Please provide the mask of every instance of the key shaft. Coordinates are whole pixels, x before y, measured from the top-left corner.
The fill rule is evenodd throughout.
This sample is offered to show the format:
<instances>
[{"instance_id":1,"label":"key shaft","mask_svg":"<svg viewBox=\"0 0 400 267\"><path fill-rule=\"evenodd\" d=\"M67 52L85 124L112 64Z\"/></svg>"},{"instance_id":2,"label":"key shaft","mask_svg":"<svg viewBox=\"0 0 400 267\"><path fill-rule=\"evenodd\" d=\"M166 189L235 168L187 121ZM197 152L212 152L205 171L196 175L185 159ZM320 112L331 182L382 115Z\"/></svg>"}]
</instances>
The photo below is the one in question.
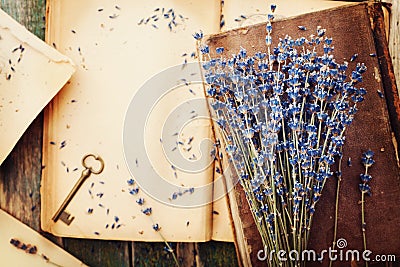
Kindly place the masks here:
<instances>
[{"instance_id":1,"label":"key shaft","mask_svg":"<svg viewBox=\"0 0 400 267\"><path fill-rule=\"evenodd\" d=\"M83 170L81 176L72 189L59 208L52 218L53 221L56 222L60 219L60 217L67 207L79 189L85 181L91 174L92 173L90 169L87 168Z\"/></svg>"}]
</instances>

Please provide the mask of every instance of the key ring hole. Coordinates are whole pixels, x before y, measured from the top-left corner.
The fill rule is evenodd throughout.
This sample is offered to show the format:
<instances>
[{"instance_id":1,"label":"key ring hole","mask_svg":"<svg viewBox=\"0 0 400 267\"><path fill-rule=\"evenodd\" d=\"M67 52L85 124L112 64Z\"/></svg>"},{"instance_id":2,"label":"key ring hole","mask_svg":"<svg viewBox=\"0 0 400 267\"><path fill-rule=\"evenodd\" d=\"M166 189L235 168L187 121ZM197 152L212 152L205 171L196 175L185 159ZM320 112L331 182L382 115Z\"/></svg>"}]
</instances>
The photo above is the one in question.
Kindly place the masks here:
<instances>
[{"instance_id":1,"label":"key ring hole","mask_svg":"<svg viewBox=\"0 0 400 267\"><path fill-rule=\"evenodd\" d=\"M94 155L92 154L88 154L83 157L82 162L83 167L89 170L91 173L95 174L99 174L103 171L104 167L104 163L103 159L99 156ZM98 163L95 162L97 161Z\"/></svg>"}]
</instances>

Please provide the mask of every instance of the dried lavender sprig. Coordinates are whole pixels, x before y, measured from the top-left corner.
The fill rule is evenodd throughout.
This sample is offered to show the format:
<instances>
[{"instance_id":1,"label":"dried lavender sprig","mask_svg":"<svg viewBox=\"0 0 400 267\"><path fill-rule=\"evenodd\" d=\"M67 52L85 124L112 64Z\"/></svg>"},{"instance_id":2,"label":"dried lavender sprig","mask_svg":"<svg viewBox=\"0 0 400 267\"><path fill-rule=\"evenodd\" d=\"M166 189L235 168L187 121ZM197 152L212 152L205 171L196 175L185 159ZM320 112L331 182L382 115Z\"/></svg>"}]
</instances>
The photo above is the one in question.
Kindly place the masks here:
<instances>
[{"instance_id":1,"label":"dried lavender sprig","mask_svg":"<svg viewBox=\"0 0 400 267\"><path fill-rule=\"evenodd\" d=\"M38 253L38 249L37 246L29 244L24 243L19 240L15 238L11 238L10 240L10 244L11 244L15 247L24 251L28 254L40 256L46 263L48 263L58 267L62 267L62 265L60 265L50 260L50 258L46 256L46 255L42 253Z\"/></svg>"},{"instance_id":2,"label":"dried lavender sprig","mask_svg":"<svg viewBox=\"0 0 400 267\"><path fill-rule=\"evenodd\" d=\"M178 260L173 249L169 243L167 242L166 238L162 235L161 231L161 227L160 227L157 222L156 224L153 223L152 227L154 231L156 231L160 236L163 240L166 246L166 251L172 254L172 256L177 267L181 266L180 265Z\"/></svg>"},{"instance_id":3,"label":"dried lavender sprig","mask_svg":"<svg viewBox=\"0 0 400 267\"><path fill-rule=\"evenodd\" d=\"M363 155L361 161L365 168L365 172L362 174L360 174L361 184L359 184L359 188L361 192L361 228L363 237L363 241L364 251L367 250L366 231L365 210L365 194L371 195L371 189L369 185L367 184L371 181L372 177L372 176L368 174L368 170L375 162L373 158L374 154L374 152L370 150L366 151L368 152L363 153ZM365 262L366 266L368 266L368 262Z\"/></svg>"},{"instance_id":4,"label":"dried lavender sprig","mask_svg":"<svg viewBox=\"0 0 400 267\"><path fill-rule=\"evenodd\" d=\"M152 207L146 207L140 211L151 220L152 225L152 229L157 232L162 239L166 246L165 249L167 252L171 253L175 263L177 267L181 266L180 265L174 251L162 233L161 229L163 228L159 225L160 224L154 222L152 216L153 211ZM128 190L131 195L135 195L139 194L139 186L135 184L137 183L131 178L127 180L127 184L131 188ZM139 206L143 206L145 203L145 199L142 197L136 198L136 202ZM114 221L118 222L119 218L116 216ZM133 186L137 186L133 188L132 189ZM133 191L134 189L134 193L132 193ZM106 229L108 226L107 224Z\"/></svg>"},{"instance_id":5,"label":"dried lavender sprig","mask_svg":"<svg viewBox=\"0 0 400 267\"><path fill-rule=\"evenodd\" d=\"M337 184L335 202L335 208L334 227L333 240L332 245L332 249L335 249L336 247L337 235L338 224L339 204L339 198L340 188L342 177L342 166L343 154L341 154L341 156L339 160L337 174L336 173L337 179ZM329 267L331 267L333 263L333 261L331 258L329 262ZM341 147L341 151L342 153L342 149Z\"/></svg>"}]
</instances>

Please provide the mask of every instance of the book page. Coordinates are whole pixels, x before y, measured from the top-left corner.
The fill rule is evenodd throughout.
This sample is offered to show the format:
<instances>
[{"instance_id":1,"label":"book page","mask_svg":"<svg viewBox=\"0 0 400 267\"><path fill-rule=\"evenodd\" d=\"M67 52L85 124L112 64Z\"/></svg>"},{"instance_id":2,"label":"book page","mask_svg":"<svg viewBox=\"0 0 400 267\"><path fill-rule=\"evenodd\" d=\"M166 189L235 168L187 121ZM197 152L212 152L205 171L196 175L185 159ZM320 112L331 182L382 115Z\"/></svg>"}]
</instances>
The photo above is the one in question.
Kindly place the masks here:
<instances>
[{"instance_id":1,"label":"book page","mask_svg":"<svg viewBox=\"0 0 400 267\"><path fill-rule=\"evenodd\" d=\"M233 223L231 217L231 213L228 200L226 196L219 198L214 200L213 205L213 217L212 215L213 223L213 228L212 239L216 241L234 242Z\"/></svg>"},{"instance_id":2,"label":"book page","mask_svg":"<svg viewBox=\"0 0 400 267\"><path fill-rule=\"evenodd\" d=\"M62 87L68 80L74 71L74 67L71 61L53 48L49 46L18 23L9 16L4 11L0 10L0 123L0 164L4 161L26 129L29 125L46 105Z\"/></svg>"},{"instance_id":3,"label":"book page","mask_svg":"<svg viewBox=\"0 0 400 267\"><path fill-rule=\"evenodd\" d=\"M236 239L234 237L232 215L228 197L228 193L233 190L233 185L226 179L231 179L231 178L227 164L228 157L223 146L223 139L216 123L213 130L216 142L215 151L218 159L215 163L214 181L213 200L214 198L213 207L213 239L217 241L227 241L232 242Z\"/></svg>"},{"instance_id":4,"label":"book page","mask_svg":"<svg viewBox=\"0 0 400 267\"><path fill-rule=\"evenodd\" d=\"M213 166L210 154L212 146L210 124L202 86L190 80L195 59L192 55L196 47L192 34L201 30L206 34L219 32L219 3L215 1L147 1L145 5L141 2L124 0L118 1L69 1L51 0L49 4L48 42L56 45L58 49L73 59L78 66L77 72L52 102L46 113L44 149L44 174L42 182L42 228L56 235L86 238L143 241L203 241L211 239L212 189ZM98 175L91 175L84 183L66 209L75 219L69 226L62 221L52 222L52 217L80 176L83 169L81 162L82 157L90 152L99 155L105 162L104 171ZM194 166L201 166L201 169L190 169ZM158 231L153 230L153 226L158 226Z\"/></svg>"},{"instance_id":5,"label":"book page","mask_svg":"<svg viewBox=\"0 0 400 267\"><path fill-rule=\"evenodd\" d=\"M0 249L2 253L2 265L7 266L30 266L34 267L39 266L63 266L67 267L78 266L87 266L59 247L30 228L2 210L0 210ZM27 247L25 251L21 248L24 243ZM19 241L19 244L10 240Z\"/></svg>"}]
</instances>

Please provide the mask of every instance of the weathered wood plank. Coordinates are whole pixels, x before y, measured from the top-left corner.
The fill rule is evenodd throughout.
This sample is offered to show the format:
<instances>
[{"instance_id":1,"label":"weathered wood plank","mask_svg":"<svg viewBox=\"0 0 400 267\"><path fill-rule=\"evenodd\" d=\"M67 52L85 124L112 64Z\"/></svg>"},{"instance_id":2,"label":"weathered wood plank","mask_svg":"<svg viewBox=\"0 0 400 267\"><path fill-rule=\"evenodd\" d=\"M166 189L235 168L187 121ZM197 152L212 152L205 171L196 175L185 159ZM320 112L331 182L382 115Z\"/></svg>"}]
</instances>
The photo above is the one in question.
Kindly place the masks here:
<instances>
[{"instance_id":1,"label":"weathered wood plank","mask_svg":"<svg viewBox=\"0 0 400 267\"><path fill-rule=\"evenodd\" d=\"M181 265L181 266L194 267L198 266L198 258L199 260L198 253L198 243L194 243L187 242L183 243L177 243L176 255Z\"/></svg>"},{"instance_id":2,"label":"weathered wood plank","mask_svg":"<svg viewBox=\"0 0 400 267\"><path fill-rule=\"evenodd\" d=\"M132 266L132 260L130 242L107 241L103 240L88 240L69 238L63 238L64 244L64 248L69 252L76 257L80 259L86 264L93 267L117 266L122 267L127 267Z\"/></svg>"},{"instance_id":3,"label":"weathered wood plank","mask_svg":"<svg viewBox=\"0 0 400 267\"><path fill-rule=\"evenodd\" d=\"M142 267L159 266L159 267L176 266L175 262L173 258L172 254L164 250L165 245L164 243L156 242L152 243L148 242L134 242L134 260L133 265L138 267ZM176 251L176 243L171 244L172 248Z\"/></svg>"},{"instance_id":4,"label":"weathered wood plank","mask_svg":"<svg viewBox=\"0 0 400 267\"><path fill-rule=\"evenodd\" d=\"M227 266L234 267L239 266L237 260L236 254L235 247L233 243L223 242L211 241L206 243L198 243L199 257L201 259L200 266Z\"/></svg>"},{"instance_id":5,"label":"weathered wood plank","mask_svg":"<svg viewBox=\"0 0 400 267\"><path fill-rule=\"evenodd\" d=\"M0 207L21 221L37 231L40 231L40 196L39 192L40 186L41 164L41 142L43 115L42 113L33 122L26 132L22 137L12 152L4 162L0 169Z\"/></svg>"},{"instance_id":6,"label":"weathered wood plank","mask_svg":"<svg viewBox=\"0 0 400 267\"><path fill-rule=\"evenodd\" d=\"M40 38L44 40L45 28L45 13L46 5L45 0L1 0L1 8L5 11L11 16L23 25L30 31Z\"/></svg>"},{"instance_id":7,"label":"weathered wood plank","mask_svg":"<svg viewBox=\"0 0 400 267\"><path fill-rule=\"evenodd\" d=\"M238 265L234 243L211 241L210 242L198 243L172 243L171 245L175 252L180 265L181 267L210 266L230 266L234 267ZM172 255L164 250L165 244L158 242L153 243L143 242L134 242L134 266L142 267L143 266L176 266Z\"/></svg>"}]
</instances>

